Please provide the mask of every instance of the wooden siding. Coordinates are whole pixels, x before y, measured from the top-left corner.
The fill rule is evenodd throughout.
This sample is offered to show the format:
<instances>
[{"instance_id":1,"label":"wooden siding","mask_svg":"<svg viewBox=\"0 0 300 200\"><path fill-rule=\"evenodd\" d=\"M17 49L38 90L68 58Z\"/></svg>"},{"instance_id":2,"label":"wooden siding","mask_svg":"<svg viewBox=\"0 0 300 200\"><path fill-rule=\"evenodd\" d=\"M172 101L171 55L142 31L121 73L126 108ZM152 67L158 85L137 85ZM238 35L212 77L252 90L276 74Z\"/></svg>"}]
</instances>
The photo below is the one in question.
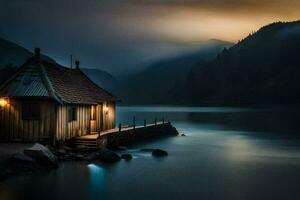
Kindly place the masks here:
<instances>
[{"instance_id":1,"label":"wooden siding","mask_svg":"<svg viewBox=\"0 0 300 200\"><path fill-rule=\"evenodd\" d=\"M45 100L35 101L40 107L41 116L39 120L22 120L22 100L14 100L10 99L10 103L0 110L0 141L11 141L28 142L48 140L55 137L56 141L62 141L94 132L98 132L115 128L116 110L115 103L104 103L96 105L96 120L91 120L91 105L60 105L52 101ZM69 120L69 108L76 107L76 120L72 121ZM105 109L108 108L108 111Z\"/></svg>"},{"instance_id":2,"label":"wooden siding","mask_svg":"<svg viewBox=\"0 0 300 200\"><path fill-rule=\"evenodd\" d=\"M55 121L56 115L56 109L55 111L56 106L55 102L49 101L35 101L40 107L40 111L41 115L39 120L22 120L22 100L16 100L10 99L10 103L0 109L0 141L18 141L22 142L33 141L42 141L51 138L55 133L56 119Z\"/></svg>"},{"instance_id":3,"label":"wooden siding","mask_svg":"<svg viewBox=\"0 0 300 200\"><path fill-rule=\"evenodd\" d=\"M110 129L115 128L115 103L103 103L95 106L95 111L96 119L91 121L91 106L87 105L68 105L58 106L57 111L57 120L56 125L57 123L56 134L56 140L62 141L76 137L92 133L96 133L102 131ZM70 108L76 107L76 112L77 119L73 121L69 121L69 115L68 113ZM108 107L108 111L107 114L104 108Z\"/></svg>"},{"instance_id":4,"label":"wooden siding","mask_svg":"<svg viewBox=\"0 0 300 200\"><path fill-rule=\"evenodd\" d=\"M116 116L116 110L115 103L111 102L106 102L108 103L104 103L103 115L104 117L103 122L104 120L103 124L104 124L103 130L107 130L110 129L115 128L116 124L115 126ZM108 112L106 112L105 107L109 108L108 109Z\"/></svg>"},{"instance_id":5,"label":"wooden siding","mask_svg":"<svg viewBox=\"0 0 300 200\"><path fill-rule=\"evenodd\" d=\"M106 130L115 128L115 127L116 114L115 103L111 103L103 102L105 103L99 104L96 107L96 120L91 120L91 132L98 132ZM107 109L108 107L108 111Z\"/></svg>"},{"instance_id":6,"label":"wooden siding","mask_svg":"<svg viewBox=\"0 0 300 200\"><path fill-rule=\"evenodd\" d=\"M61 141L62 141L73 138L74 137L84 135L90 133L90 108L92 107L85 105L61 105L63 106L58 106L57 113L57 119L56 136L56 140ZM69 110L73 107L77 108L76 109L76 120L73 120L73 121L69 119Z\"/></svg>"},{"instance_id":7,"label":"wooden siding","mask_svg":"<svg viewBox=\"0 0 300 200\"><path fill-rule=\"evenodd\" d=\"M95 112L96 118L95 120L91 120L91 133L95 132L99 132L104 130L103 127L103 104L97 104L99 105L95 106Z\"/></svg>"}]
</instances>

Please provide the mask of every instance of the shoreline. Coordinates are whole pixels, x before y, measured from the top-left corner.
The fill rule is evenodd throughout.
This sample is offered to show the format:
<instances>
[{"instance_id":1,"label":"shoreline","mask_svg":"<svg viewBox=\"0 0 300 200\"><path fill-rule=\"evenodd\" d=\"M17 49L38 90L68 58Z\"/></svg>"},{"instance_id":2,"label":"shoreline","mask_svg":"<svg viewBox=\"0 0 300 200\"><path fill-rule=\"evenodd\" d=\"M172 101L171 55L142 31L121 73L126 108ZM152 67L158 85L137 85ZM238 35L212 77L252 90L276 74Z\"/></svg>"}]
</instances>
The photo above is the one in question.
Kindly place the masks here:
<instances>
[{"instance_id":1,"label":"shoreline","mask_svg":"<svg viewBox=\"0 0 300 200\"><path fill-rule=\"evenodd\" d=\"M117 162L122 159L129 161L132 159L132 155L127 152L127 146L155 139L159 139L165 136L179 135L175 127L174 128L169 122L166 128L151 129L142 134L138 137L136 136L133 138L130 136L135 135L130 131L126 132L123 136L117 135L109 138L105 138L107 146L103 146L98 149L93 149L77 148L74 144L66 142L64 144L55 146L45 146L54 156L57 161L58 165L53 165L43 162L25 154L23 152L34 144L30 143L0 143L0 183L4 182L11 178L54 168L57 168L61 163L68 162L85 162L98 161L110 164ZM161 149L147 149L147 151L151 153L153 157L163 157L168 155L168 153ZM145 151L143 148L141 151Z\"/></svg>"}]
</instances>

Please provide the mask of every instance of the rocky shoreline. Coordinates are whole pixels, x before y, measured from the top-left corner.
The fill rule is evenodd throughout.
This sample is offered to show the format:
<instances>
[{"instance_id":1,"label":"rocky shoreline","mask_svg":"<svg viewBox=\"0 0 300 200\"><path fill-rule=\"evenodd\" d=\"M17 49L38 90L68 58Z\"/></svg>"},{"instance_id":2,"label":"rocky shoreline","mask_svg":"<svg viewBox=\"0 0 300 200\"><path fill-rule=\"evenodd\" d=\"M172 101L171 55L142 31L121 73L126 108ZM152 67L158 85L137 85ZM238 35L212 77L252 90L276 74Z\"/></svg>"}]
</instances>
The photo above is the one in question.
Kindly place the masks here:
<instances>
[{"instance_id":1,"label":"rocky shoreline","mask_svg":"<svg viewBox=\"0 0 300 200\"><path fill-rule=\"evenodd\" d=\"M153 126L149 126L136 129L130 129L122 132L122 134L105 135L102 139L106 145L100 146L92 150L87 150L90 148L81 147L74 145L74 141L70 141L56 146L47 146L37 143L31 146L24 145L23 148L19 148L23 145L18 145L13 143L11 144L2 145L2 151L0 153L0 183L11 177L35 172L59 167L59 163L71 161L76 162L82 161L87 162L97 161L105 163L112 163L120 161L122 159L129 161L134 157L127 151L126 145L131 145L138 142L157 137L162 137L170 135L179 135L178 130L169 123L159 124ZM141 151L148 152L154 157L157 158L168 156L166 151L159 149L141 149ZM111 149L117 150L117 153Z\"/></svg>"},{"instance_id":2,"label":"rocky shoreline","mask_svg":"<svg viewBox=\"0 0 300 200\"><path fill-rule=\"evenodd\" d=\"M90 151L83 149L79 149L64 145L55 147L50 146L46 147L40 144L35 144L30 148L24 149L24 153L18 153L13 155L5 156L0 157L0 183L12 177L21 175L30 174L40 171L43 171L59 167L59 164L63 162L67 162L71 161L76 162L84 161L86 162L97 161L105 163L114 163L119 161L122 159L129 161L134 157L132 155L126 152L127 147L121 146L116 150L124 151L124 153L120 154L106 148L102 148L94 151ZM159 149L142 149L139 151L146 151L152 154L153 157L163 157L169 155L166 151ZM32 151L38 151L36 153Z\"/></svg>"}]
</instances>

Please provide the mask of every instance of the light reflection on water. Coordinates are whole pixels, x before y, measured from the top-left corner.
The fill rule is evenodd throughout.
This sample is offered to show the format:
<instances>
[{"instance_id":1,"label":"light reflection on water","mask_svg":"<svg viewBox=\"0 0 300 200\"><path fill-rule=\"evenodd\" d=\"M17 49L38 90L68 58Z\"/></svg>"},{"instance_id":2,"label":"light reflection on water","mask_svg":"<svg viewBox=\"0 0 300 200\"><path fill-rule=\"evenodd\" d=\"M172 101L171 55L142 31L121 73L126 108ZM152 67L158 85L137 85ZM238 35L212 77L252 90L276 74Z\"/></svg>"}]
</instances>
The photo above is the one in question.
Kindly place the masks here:
<instances>
[{"instance_id":1,"label":"light reflection on water","mask_svg":"<svg viewBox=\"0 0 300 200\"><path fill-rule=\"evenodd\" d=\"M92 164L87 164L87 167L89 171L89 178L90 178L88 187L91 193L95 195L97 195L98 194L100 196L105 195L106 183L106 177L107 173L104 167L101 167L95 164L91 163Z\"/></svg>"},{"instance_id":2,"label":"light reflection on water","mask_svg":"<svg viewBox=\"0 0 300 200\"><path fill-rule=\"evenodd\" d=\"M135 108L129 107L120 107L117 114L119 122L130 124L134 115L140 124L145 119L149 122L153 121L154 117L170 120L180 132L186 134L187 137L178 136L159 139L132 146L127 151L135 156L131 162L122 160L118 163L113 165L105 165L97 162L91 163L65 163L58 170L26 177L22 177L8 181L0 192L0 199L3 199L5 192L7 200L16 199L28 199L32 200L41 199L49 200L56 199L88 199L199 199L300 199L298 192L298 183L300 176L300 144L298 135L299 131L298 120L300 119L298 111L270 110L259 110L235 108L219 108L205 108L139 107ZM140 148L161 148L169 151L169 156L163 159L154 159L149 152L141 152ZM52 193L48 193L50 187Z\"/></svg>"}]
</instances>

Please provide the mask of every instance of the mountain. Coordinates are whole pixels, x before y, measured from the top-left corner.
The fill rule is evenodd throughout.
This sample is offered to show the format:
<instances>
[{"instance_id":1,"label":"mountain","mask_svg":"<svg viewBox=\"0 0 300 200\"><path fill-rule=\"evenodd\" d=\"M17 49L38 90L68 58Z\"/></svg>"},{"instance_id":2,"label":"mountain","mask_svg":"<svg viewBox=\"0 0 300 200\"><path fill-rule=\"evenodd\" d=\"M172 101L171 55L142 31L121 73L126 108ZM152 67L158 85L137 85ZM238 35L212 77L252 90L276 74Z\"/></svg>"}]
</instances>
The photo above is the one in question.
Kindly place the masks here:
<instances>
[{"instance_id":1,"label":"mountain","mask_svg":"<svg viewBox=\"0 0 300 200\"><path fill-rule=\"evenodd\" d=\"M0 84L9 78L12 74L16 72L17 68L23 64L27 59L33 56L33 53L21 46L12 42L0 38ZM102 87L110 91L115 89L117 81L113 76L106 72L101 70L95 69L91 69L83 68L82 71L97 84ZM55 60L45 55L42 55L42 59L55 63Z\"/></svg>"},{"instance_id":2,"label":"mountain","mask_svg":"<svg viewBox=\"0 0 300 200\"><path fill-rule=\"evenodd\" d=\"M29 58L33 55L33 53L23 47L19 45L4 39L0 38L0 84L2 83L10 77L17 69L20 66ZM42 55L43 59L46 59L51 62L56 62L51 58L47 56L43 55Z\"/></svg>"},{"instance_id":3,"label":"mountain","mask_svg":"<svg viewBox=\"0 0 300 200\"><path fill-rule=\"evenodd\" d=\"M189 102L195 104L231 105L286 104L299 104L300 96L300 58L299 54L300 50L300 20L293 22L278 22L263 27L255 33L251 34L240 42L229 49L224 49L211 63L204 65L195 65L189 73L185 90Z\"/></svg>"},{"instance_id":4,"label":"mountain","mask_svg":"<svg viewBox=\"0 0 300 200\"><path fill-rule=\"evenodd\" d=\"M110 92L111 92L115 91L118 83L118 80L110 74L109 73L102 70L97 69L81 68L82 71L93 81L101 87L104 88Z\"/></svg>"},{"instance_id":5,"label":"mountain","mask_svg":"<svg viewBox=\"0 0 300 200\"><path fill-rule=\"evenodd\" d=\"M149 65L145 70L130 77L120 82L118 90L114 92L121 97L123 103L128 104L176 104L183 103L182 98L184 87L186 82L186 78L192 66L201 63L206 63L214 59L219 52L226 47L229 47L233 45L232 43L216 40L210 40L201 45L203 46L195 51L178 56L162 60Z\"/></svg>"},{"instance_id":6,"label":"mountain","mask_svg":"<svg viewBox=\"0 0 300 200\"><path fill-rule=\"evenodd\" d=\"M25 61L33 55L33 53L23 47L19 45L4 39L0 38L0 69L1 69L8 65L12 65L18 67L22 65ZM47 59L48 61L55 62L52 58L48 57L49 56L42 55L43 57L43 59Z\"/></svg>"},{"instance_id":7,"label":"mountain","mask_svg":"<svg viewBox=\"0 0 300 200\"><path fill-rule=\"evenodd\" d=\"M0 68L10 64L10 65L19 66L23 64L26 60L32 56L32 53L26 49L16 44L6 40L0 38Z\"/></svg>"}]
</instances>

